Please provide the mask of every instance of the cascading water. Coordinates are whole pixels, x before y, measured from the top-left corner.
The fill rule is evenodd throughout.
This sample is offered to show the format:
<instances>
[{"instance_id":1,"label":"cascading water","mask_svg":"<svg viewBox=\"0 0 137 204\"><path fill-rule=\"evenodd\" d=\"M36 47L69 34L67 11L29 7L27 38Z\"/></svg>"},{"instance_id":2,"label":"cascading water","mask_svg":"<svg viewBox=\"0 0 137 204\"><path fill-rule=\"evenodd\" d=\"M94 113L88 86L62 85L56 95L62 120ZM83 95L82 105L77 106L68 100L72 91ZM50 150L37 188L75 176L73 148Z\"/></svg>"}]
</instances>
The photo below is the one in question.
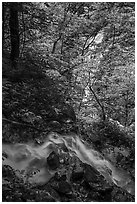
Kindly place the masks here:
<instances>
[{"instance_id":1,"label":"cascading water","mask_svg":"<svg viewBox=\"0 0 137 204\"><path fill-rule=\"evenodd\" d=\"M13 169L23 171L24 173L24 177L28 182L33 183L47 183L54 175L56 171L51 171L47 163L47 158L52 151L57 151L59 145L65 146L68 150L70 155L74 155L79 158L82 162L92 166L102 174L108 182L113 183L129 192L130 194L134 195L134 191L135 185L130 176L124 170L120 170L116 168L99 153L90 146L90 147L76 135L70 136L72 135L66 136L61 136L56 133L51 133L48 137L43 145L39 146L35 146L32 144L17 144L13 145L9 144L2 144L3 152L8 156L3 161L3 165L10 165ZM35 169L39 171L33 176L29 176L31 172L35 171Z\"/></svg>"}]
</instances>

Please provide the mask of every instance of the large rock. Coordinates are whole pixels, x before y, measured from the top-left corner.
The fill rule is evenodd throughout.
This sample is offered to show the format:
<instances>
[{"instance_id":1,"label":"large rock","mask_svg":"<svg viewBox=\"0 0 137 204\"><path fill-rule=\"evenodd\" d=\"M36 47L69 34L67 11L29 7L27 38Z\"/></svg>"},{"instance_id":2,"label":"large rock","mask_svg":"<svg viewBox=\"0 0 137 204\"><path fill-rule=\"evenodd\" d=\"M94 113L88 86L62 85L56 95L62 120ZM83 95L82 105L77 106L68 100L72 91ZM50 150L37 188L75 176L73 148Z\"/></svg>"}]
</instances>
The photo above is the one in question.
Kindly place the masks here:
<instances>
[{"instance_id":1,"label":"large rock","mask_svg":"<svg viewBox=\"0 0 137 204\"><path fill-rule=\"evenodd\" d=\"M60 180L62 181L59 181L57 185L56 184L55 188L57 191L58 192L64 194L71 194L72 192L72 188L70 184L66 181L64 180Z\"/></svg>"},{"instance_id":2,"label":"large rock","mask_svg":"<svg viewBox=\"0 0 137 204\"><path fill-rule=\"evenodd\" d=\"M47 159L47 163L49 167L51 170L55 170L59 167L60 163L59 159L59 155L53 151L54 152L51 152Z\"/></svg>"},{"instance_id":3,"label":"large rock","mask_svg":"<svg viewBox=\"0 0 137 204\"><path fill-rule=\"evenodd\" d=\"M76 182L81 182L84 176L84 172L82 168L81 170L77 171L79 170L75 171L73 171L71 175L71 181L75 183Z\"/></svg>"},{"instance_id":4,"label":"large rock","mask_svg":"<svg viewBox=\"0 0 137 204\"><path fill-rule=\"evenodd\" d=\"M86 182L91 183L95 183L99 182L99 178L100 174L97 170L90 166L85 164L85 169L84 178Z\"/></svg>"}]
</instances>

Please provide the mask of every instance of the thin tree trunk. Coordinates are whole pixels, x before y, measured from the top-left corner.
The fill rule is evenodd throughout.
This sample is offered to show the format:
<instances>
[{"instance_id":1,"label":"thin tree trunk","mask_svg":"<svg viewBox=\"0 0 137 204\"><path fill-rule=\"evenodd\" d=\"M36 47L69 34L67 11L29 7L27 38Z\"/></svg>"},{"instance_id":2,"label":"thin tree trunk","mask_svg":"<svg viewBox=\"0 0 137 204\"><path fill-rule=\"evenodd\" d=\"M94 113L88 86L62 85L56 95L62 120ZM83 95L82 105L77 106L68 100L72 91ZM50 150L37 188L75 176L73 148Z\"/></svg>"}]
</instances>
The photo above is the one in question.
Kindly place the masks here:
<instances>
[{"instance_id":1,"label":"thin tree trunk","mask_svg":"<svg viewBox=\"0 0 137 204\"><path fill-rule=\"evenodd\" d=\"M105 112L104 107L100 102L97 96L91 86L89 86L90 91L92 92L94 96L96 101L99 105L102 111L102 118L105 122L106 119L106 115Z\"/></svg>"},{"instance_id":2,"label":"thin tree trunk","mask_svg":"<svg viewBox=\"0 0 137 204\"><path fill-rule=\"evenodd\" d=\"M78 109L79 113L82 105L82 103L85 93L85 87L82 91L82 98L79 105Z\"/></svg>"},{"instance_id":3,"label":"thin tree trunk","mask_svg":"<svg viewBox=\"0 0 137 204\"><path fill-rule=\"evenodd\" d=\"M53 44L52 52L50 53L54 54L56 49L56 46L58 42L61 38L61 34L59 37Z\"/></svg>"},{"instance_id":4,"label":"thin tree trunk","mask_svg":"<svg viewBox=\"0 0 137 204\"><path fill-rule=\"evenodd\" d=\"M127 89L125 96L125 126L127 126L128 122L128 117L129 113L128 106L128 96L129 94Z\"/></svg>"}]
</instances>

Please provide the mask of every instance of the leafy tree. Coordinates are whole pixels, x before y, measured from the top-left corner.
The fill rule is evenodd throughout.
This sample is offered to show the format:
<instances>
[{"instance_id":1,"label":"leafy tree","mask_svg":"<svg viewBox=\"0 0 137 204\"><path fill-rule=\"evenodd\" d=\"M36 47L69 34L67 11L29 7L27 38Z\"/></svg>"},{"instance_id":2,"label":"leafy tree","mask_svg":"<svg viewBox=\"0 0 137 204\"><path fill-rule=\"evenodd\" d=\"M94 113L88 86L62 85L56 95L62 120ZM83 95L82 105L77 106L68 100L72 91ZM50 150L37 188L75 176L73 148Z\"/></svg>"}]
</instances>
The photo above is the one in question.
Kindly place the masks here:
<instances>
[{"instance_id":1,"label":"leafy tree","mask_svg":"<svg viewBox=\"0 0 137 204\"><path fill-rule=\"evenodd\" d=\"M87 112L92 112L92 108L96 112L102 112L104 119L106 114L110 115L116 119L119 118L114 113L119 113L119 110L112 109L114 98L118 103L122 100L120 107L121 117L124 117L124 111L127 119L131 110L131 106L124 105L124 109L122 108L123 104L127 104L127 101L134 99L134 88L129 91L129 85L125 96L119 98L117 94L108 94L113 92L113 88L118 94L120 90L124 92L124 86L129 75L134 79L134 74L126 74L124 70L128 69L128 67L134 67L134 3L104 2L79 2L74 3L68 2L57 2L39 3L33 2L31 3L25 2L21 4L21 9L17 8L19 23L20 46L17 52L20 51L20 63L24 66L23 62L28 62L33 66L37 68L59 82L60 89L64 94L66 100L75 107L75 111L78 113L88 107ZM122 74L124 72L125 79L120 79L124 81L117 84L114 79L118 77L115 72L120 69ZM5 40L8 47L9 36L7 36L8 30L7 23L10 18L8 17L5 21L3 17L3 27L5 24ZM6 15L3 11L3 15L8 16L9 11L7 8ZM124 118L119 120L127 124L129 122L124 122ZM131 83L131 87L134 87L134 83Z\"/></svg>"},{"instance_id":2,"label":"leafy tree","mask_svg":"<svg viewBox=\"0 0 137 204\"><path fill-rule=\"evenodd\" d=\"M119 104L120 100L122 100L124 104L125 99L120 97L117 90L123 89L123 93L125 90L123 86L127 86L126 85L128 78L132 79L128 85L128 96L130 92L134 95L134 80L133 81L134 75L134 4L130 4L110 3L99 3L95 4L96 12L94 10L94 18L99 21L99 16L106 21L104 26L98 33L95 37L90 39L89 44L88 50L86 53L84 60L85 63L81 64L81 70L78 66L77 72L79 81L83 82L83 88L87 90L88 94L88 99L87 97L85 106L87 106L87 101L89 105L89 115L92 107L97 107L97 103L102 110L104 116L104 106L105 108L105 112L115 118L114 113L120 113L119 110L112 110L113 105L111 103L109 104L105 103L110 99L112 101L116 100ZM116 82L110 82L110 79L117 76L120 77L120 73L123 84L120 82L118 86ZM125 117L126 118L127 113L118 117L124 117L119 120L123 123ZM98 100L95 105L92 100L93 100L92 96L98 96L93 98ZM113 94L107 96L108 89ZM116 91L117 95L112 92L112 88ZM127 107L121 112L126 112ZM119 105L122 109L123 104ZM125 37L127 43L123 44L125 41ZM134 105L134 96L132 99ZM130 110L128 107L128 113ZM132 69L132 71L127 71L130 70ZM128 98L131 98L129 95ZM87 44L88 47L88 41ZM126 124L128 123L124 122Z\"/></svg>"}]
</instances>

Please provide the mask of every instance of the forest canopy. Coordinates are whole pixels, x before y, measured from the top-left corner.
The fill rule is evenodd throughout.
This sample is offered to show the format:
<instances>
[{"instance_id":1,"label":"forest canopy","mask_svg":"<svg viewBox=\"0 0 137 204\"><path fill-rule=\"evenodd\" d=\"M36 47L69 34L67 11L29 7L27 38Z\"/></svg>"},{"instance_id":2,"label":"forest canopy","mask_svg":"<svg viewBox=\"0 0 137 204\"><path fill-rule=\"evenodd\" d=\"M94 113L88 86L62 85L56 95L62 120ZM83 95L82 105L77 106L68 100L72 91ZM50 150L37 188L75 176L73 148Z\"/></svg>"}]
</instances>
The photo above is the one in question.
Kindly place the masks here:
<instances>
[{"instance_id":1,"label":"forest canopy","mask_svg":"<svg viewBox=\"0 0 137 204\"><path fill-rule=\"evenodd\" d=\"M13 67L4 64L3 75L9 73L9 69L12 73L9 75L14 75L15 69L22 80L26 72L40 72L45 74L58 82L62 93L71 101L79 117L85 115L85 109L88 109L88 114L90 118L95 113L101 112L110 116L125 125L129 125L133 119L131 116L134 108L134 34L135 30L134 11L134 3L127 2L112 2L108 3L104 2L81 2L77 3L65 2L49 2L43 3L33 2L16 3L3 2L3 19L2 24L3 28L2 33L3 41L3 56L6 62L7 57L11 60ZM98 102L94 96L94 93L98 97Z\"/></svg>"}]
</instances>

